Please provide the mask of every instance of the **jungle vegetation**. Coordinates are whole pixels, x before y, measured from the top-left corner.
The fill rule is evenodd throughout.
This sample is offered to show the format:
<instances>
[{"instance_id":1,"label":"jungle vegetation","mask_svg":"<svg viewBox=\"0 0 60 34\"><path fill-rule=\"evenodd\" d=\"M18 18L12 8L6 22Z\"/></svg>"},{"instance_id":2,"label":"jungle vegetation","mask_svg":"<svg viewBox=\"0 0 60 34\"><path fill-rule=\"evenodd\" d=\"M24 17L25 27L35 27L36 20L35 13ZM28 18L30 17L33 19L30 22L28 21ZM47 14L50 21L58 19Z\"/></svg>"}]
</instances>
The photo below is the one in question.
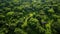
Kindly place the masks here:
<instances>
[{"instance_id":1,"label":"jungle vegetation","mask_svg":"<svg viewBox=\"0 0 60 34\"><path fill-rule=\"evenodd\" d=\"M60 34L60 0L0 0L0 34Z\"/></svg>"}]
</instances>

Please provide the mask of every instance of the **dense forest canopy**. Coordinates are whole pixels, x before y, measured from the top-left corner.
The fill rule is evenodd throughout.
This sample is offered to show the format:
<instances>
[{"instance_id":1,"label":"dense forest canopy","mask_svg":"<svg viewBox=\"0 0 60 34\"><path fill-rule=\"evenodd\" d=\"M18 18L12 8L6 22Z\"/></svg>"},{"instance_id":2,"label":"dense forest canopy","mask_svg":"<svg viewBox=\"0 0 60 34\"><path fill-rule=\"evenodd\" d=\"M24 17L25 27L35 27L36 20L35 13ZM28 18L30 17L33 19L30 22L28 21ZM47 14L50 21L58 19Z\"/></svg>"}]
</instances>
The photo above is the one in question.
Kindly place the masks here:
<instances>
[{"instance_id":1,"label":"dense forest canopy","mask_svg":"<svg viewBox=\"0 0 60 34\"><path fill-rule=\"evenodd\" d=\"M60 0L0 0L0 34L60 34Z\"/></svg>"}]
</instances>

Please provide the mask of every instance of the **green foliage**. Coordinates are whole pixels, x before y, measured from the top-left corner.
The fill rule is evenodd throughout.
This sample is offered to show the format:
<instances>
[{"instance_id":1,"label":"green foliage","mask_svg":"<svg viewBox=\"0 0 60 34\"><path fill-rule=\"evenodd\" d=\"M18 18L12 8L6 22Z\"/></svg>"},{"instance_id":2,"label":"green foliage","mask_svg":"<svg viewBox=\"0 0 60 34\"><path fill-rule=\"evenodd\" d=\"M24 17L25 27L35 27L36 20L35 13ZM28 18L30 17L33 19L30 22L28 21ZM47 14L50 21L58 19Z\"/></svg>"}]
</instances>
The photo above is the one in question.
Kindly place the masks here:
<instances>
[{"instance_id":1,"label":"green foliage","mask_svg":"<svg viewBox=\"0 0 60 34\"><path fill-rule=\"evenodd\" d=\"M0 0L0 34L60 34L60 0Z\"/></svg>"},{"instance_id":2,"label":"green foliage","mask_svg":"<svg viewBox=\"0 0 60 34\"><path fill-rule=\"evenodd\" d=\"M13 15L15 13L12 11L10 12L8 12L7 15Z\"/></svg>"}]
</instances>

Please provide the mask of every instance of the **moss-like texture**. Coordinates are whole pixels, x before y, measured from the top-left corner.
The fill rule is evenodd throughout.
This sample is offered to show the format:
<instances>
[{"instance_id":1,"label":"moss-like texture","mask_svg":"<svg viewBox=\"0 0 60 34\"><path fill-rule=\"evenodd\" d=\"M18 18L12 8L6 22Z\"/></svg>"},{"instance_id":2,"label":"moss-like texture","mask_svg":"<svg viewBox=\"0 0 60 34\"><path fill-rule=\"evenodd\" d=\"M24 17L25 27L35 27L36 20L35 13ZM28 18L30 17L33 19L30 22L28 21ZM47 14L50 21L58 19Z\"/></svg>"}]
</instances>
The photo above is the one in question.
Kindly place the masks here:
<instances>
[{"instance_id":1,"label":"moss-like texture","mask_svg":"<svg viewBox=\"0 0 60 34\"><path fill-rule=\"evenodd\" d=\"M60 0L0 0L0 34L60 34Z\"/></svg>"}]
</instances>

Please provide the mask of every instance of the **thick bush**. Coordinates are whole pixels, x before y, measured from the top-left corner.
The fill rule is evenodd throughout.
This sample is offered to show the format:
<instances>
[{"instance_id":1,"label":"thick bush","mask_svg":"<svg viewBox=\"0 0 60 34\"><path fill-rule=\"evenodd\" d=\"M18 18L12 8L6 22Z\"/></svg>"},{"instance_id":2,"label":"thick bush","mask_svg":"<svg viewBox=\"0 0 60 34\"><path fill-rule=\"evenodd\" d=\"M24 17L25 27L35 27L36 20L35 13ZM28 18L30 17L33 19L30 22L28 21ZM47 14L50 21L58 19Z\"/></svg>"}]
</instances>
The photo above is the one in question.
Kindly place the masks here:
<instances>
[{"instance_id":1,"label":"thick bush","mask_svg":"<svg viewBox=\"0 0 60 34\"><path fill-rule=\"evenodd\" d=\"M60 34L60 0L0 0L0 34Z\"/></svg>"}]
</instances>

